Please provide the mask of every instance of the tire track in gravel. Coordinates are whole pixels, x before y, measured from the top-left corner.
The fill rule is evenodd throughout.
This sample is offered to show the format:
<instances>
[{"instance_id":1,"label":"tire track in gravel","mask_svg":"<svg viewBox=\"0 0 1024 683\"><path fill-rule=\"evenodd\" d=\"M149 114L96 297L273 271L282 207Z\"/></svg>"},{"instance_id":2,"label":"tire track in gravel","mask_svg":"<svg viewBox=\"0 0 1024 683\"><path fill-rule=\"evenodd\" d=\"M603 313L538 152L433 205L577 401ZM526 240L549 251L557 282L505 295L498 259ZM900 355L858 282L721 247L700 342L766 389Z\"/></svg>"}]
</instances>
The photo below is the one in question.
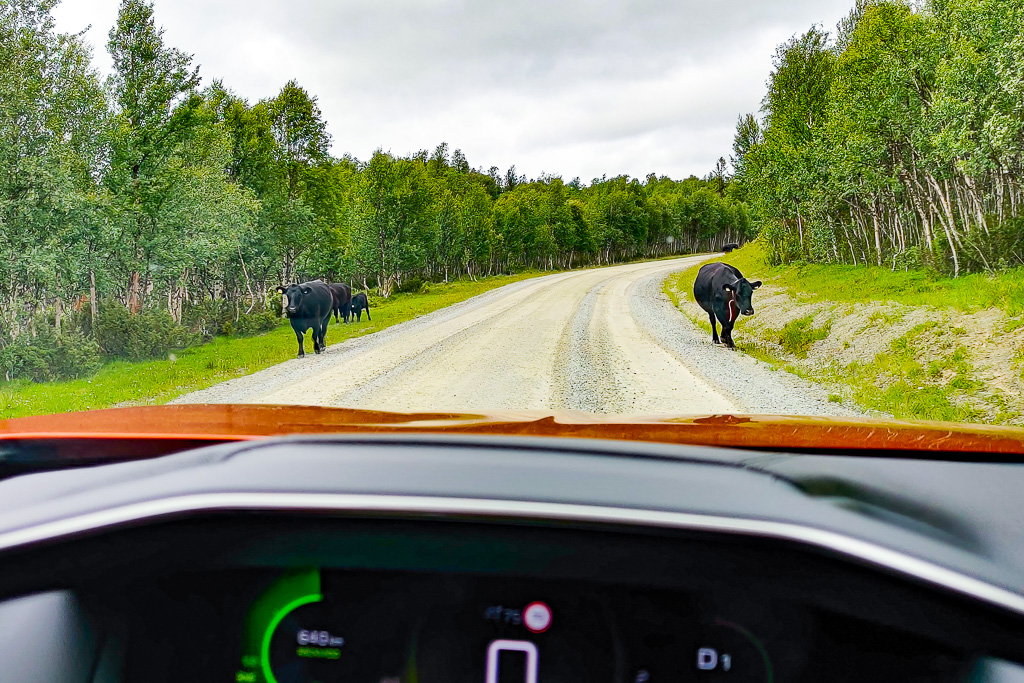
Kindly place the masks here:
<instances>
[{"instance_id":1,"label":"tire track in gravel","mask_svg":"<svg viewBox=\"0 0 1024 683\"><path fill-rule=\"evenodd\" d=\"M380 374L369 384L336 396L332 405L357 406L374 405L386 410L424 410L426 405L435 404L446 410L459 410L485 396L490 406L511 409L549 408L550 380L555 373L553 366L533 353L534 346L544 347L557 332L557 319L563 310L573 308L577 303L574 298L563 296L547 297L550 291L560 285L560 281L537 290L515 305L485 318L444 338L390 372ZM525 334L508 334L508 329L523 330Z\"/></svg>"}]
</instances>

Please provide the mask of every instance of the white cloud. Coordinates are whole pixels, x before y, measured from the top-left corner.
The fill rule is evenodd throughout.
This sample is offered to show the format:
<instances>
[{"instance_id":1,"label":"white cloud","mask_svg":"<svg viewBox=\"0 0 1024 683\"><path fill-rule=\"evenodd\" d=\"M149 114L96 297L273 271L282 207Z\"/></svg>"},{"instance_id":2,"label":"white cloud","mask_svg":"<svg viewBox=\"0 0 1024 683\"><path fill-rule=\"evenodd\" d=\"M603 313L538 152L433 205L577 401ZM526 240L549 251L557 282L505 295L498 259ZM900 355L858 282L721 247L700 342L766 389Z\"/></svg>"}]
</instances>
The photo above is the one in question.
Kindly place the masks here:
<instances>
[{"instance_id":1,"label":"white cloud","mask_svg":"<svg viewBox=\"0 0 1024 683\"><path fill-rule=\"evenodd\" d=\"M318 97L334 141L334 152L365 158L378 146L403 154L443 142L463 150L473 166L511 166L533 177L543 171L586 180L603 174L643 176L650 172L678 177L707 174L719 156L729 156L736 116L758 109L776 45L817 22L830 29L852 4L852 0L735 0L713 3L702 0L637 0L619 2L524 0L506 3L465 0L155 0L157 22L166 28L165 42L193 54L206 81L217 78L250 101L274 95L291 77ZM66 0L56 11L59 30L76 31L94 25L86 37L96 45L96 63L103 70L110 69L105 47L107 33L116 19L118 0Z\"/></svg>"}]
</instances>

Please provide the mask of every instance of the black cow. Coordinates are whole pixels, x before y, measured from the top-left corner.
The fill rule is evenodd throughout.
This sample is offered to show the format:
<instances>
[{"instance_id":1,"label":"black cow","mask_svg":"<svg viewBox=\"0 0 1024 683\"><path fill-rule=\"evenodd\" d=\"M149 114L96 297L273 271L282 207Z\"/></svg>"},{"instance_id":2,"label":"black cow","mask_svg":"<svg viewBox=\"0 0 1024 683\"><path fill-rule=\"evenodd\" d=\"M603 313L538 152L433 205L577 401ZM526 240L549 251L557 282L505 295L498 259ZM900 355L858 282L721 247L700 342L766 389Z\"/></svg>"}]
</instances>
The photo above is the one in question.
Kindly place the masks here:
<instances>
[{"instance_id":1,"label":"black cow","mask_svg":"<svg viewBox=\"0 0 1024 683\"><path fill-rule=\"evenodd\" d=\"M739 248L739 244L735 243L730 243L722 246L721 251L727 253Z\"/></svg>"},{"instance_id":2,"label":"black cow","mask_svg":"<svg viewBox=\"0 0 1024 683\"><path fill-rule=\"evenodd\" d=\"M367 297L365 293L359 293L352 296L350 308L351 308L351 314L355 317L357 321L361 321L361 314L362 310L365 310L367 315L368 321L371 321Z\"/></svg>"},{"instance_id":3,"label":"black cow","mask_svg":"<svg viewBox=\"0 0 1024 683\"><path fill-rule=\"evenodd\" d=\"M304 335L307 329L312 328L314 349L318 355L325 349L325 336L333 308L333 296L331 290L324 282L312 281L300 284L293 284L286 287L280 286L275 290L287 296L286 314L296 335L298 343L298 357L304 357Z\"/></svg>"},{"instance_id":4,"label":"black cow","mask_svg":"<svg viewBox=\"0 0 1024 683\"><path fill-rule=\"evenodd\" d=\"M731 335L738 314L753 315L752 297L753 291L762 285L760 281L748 282L736 268L726 263L717 262L704 265L700 269L694 283L694 297L703 310L708 312L713 334L713 343L720 343L716 327L716 317L722 327L721 342L730 348L736 348Z\"/></svg>"},{"instance_id":5,"label":"black cow","mask_svg":"<svg viewBox=\"0 0 1024 683\"><path fill-rule=\"evenodd\" d=\"M339 314L346 324L349 319L350 305L352 297L351 288L346 284L330 284L329 287L332 293L333 299L333 305L332 309L335 322L339 322Z\"/></svg>"}]
</instances>

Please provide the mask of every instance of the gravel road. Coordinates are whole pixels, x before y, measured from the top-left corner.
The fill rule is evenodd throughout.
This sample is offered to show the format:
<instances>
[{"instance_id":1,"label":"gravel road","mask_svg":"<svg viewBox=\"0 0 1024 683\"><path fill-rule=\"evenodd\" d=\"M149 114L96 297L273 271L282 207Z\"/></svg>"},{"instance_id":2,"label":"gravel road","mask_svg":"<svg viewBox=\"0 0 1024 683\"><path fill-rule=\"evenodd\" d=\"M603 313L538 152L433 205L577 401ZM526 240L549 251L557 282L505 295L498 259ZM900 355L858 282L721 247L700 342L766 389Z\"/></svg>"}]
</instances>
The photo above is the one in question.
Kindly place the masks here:
<instances>
[{"instance_id":1,"label":"gravel road","mask_svg":"<svg viewBox=\"0 0 1024 683\"><path fill-rule=\"evenodd\" d=\"M826 390L735 351L712 345L708 334L696 329L665 297L660 286L670 273L689 267L706 256L676 259L554 274L508 285L455 305L375 333L329 347L325 354L290 360L260 372L180 397L174 403L253 403L323 405L399 411L478 411L507 409L576 410L605 414L704 414L730 412L815 415L856 415L848 407L828 402ZM742 339L742 321L734 336Z\"/></svg>"}]
</instances>

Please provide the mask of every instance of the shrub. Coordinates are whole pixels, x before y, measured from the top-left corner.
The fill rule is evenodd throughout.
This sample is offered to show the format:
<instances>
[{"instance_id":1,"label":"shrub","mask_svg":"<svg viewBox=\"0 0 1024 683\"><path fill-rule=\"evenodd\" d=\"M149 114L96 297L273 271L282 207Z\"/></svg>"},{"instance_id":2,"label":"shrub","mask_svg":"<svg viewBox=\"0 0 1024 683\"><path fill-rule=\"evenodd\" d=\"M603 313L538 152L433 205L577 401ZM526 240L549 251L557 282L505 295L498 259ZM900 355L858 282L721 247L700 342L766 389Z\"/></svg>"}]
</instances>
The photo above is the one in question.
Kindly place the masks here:
<instances>
[{"instance_id":1,"label":"shrub","mask_svg":"<svg viewBox=\"0 0 1024 683\"><path fill-rule=\"evenodd\" d=\"M277 328L280 324L281 320L280 316L271 311L259 311L249 314L244 314L239 317L238 321L233 324L231 333L241 336L247 336L254 335L270 331Z\"/></svg>"},{"instance_id":2,"label":"shrub","mask_svg":"<svg viewBox=\"0 0 1024 683\"><path fill-rule=\"evenodd\" d=\"M430 289L422 278L413 277L403 280L402 283L393 291L396 293L420 293L426 285Z\"/></svg>"},{"instance_id":3,"label":"shrub","mask_svg":"<svg viewBox=\"0 0 1024 683\"><path fill-rule=\"evenodd\" d=\"M12 379L26 378L39 382L50 379L49 369L54 349L43 344L34 344L30 338L20 337L0 349L0 367L6 379Z\"/></svg>"},{"instance_id":4,"label":"shrub","mask_svg":"<svg viewBox=\"0 0 1024 683\"><path fill-rule=\"evenodd\" d=\"M100 307L96 328L96 337L103 352L108 356L136 360L164 356L170 349L185 347L200 342L199 335L191 332L174 322L168 312L162 310L146 311L133 315L122 305L116 302L109 302Z\"/></svg>"},{"instance_id":5,"label":"shrub","mask_svg":"<svg viewBox=\"0 0 1024 683\"><path fill-rule=\"evenodd\" d=\"M1024 218L1010 218L1000 223L994 216L989 216L987 221L989 226L987 230L975 229L968 231L964 236L964 249L960 252L962 272L972 272L991 271L1021 265L1022 260L1020 255L1024 246Z\"/></svg>"},{"instance_id":6,"label":"shrub","mask_svg":"<svg viewBox=\"0 0 1024 683\"><path fill-rule=\"evenodd\" d=\"M906 271L913 270L918 270L924 268L923 252L920 246L915 245L908 248L903 252L896 255L893 261L893 269Z\"/></svg>"},{"instance_id":7,"label":"shrub","mask_svg":"<svg viewBox=\"0 0 1024 683\"><path fill-rule=\"evenodd\" d=\"M22 335L0 349L0 374L7 379L29 379L37 383L59 379L72 379L93 374L101 364L99 346L76 330L58 336L54 328L42 320L38 320L36 336Z\"/></svg>"},{"instance_id":8,"label":"shrub","mask_svg":"<svg viewBox=\"0 0 1024 683\"><path fill-rule=\"evenodd\" d=\"M217 335L232 336L248 336L272 330L280 323L280 316L271 311L258 309L252 313L239 315L237 321L235 305L225 300L207 300L189 307L183 313L182 325L192 333L200 335L205 342Z\"/></svg>"},{"instance_id":9,"label":"shrub","mask_svg":"<svg viewBox=\"0 0 1024 683\"><path fill-rule=\"evenodd\" d=\"M73 379L95 374L102 364L101 351L98 343L78 331L62 334L59 339L57 348L51 363L51 374L54 379Z\"/></svg>"},{"instance_id":10,"label":"shrub","mask_svg":"<svg viewBox=\"0 0 1024 683\"><path fill-rule=\"evenodd\" d=\"M230 335L235 316L235 307L227 301L222 299L215 300L204 300L200 303L189 306L182 311L182 325L191 332L199 335L205 340L212 339L215 335L224 334Z\"/></svg>"}]
</instances>

